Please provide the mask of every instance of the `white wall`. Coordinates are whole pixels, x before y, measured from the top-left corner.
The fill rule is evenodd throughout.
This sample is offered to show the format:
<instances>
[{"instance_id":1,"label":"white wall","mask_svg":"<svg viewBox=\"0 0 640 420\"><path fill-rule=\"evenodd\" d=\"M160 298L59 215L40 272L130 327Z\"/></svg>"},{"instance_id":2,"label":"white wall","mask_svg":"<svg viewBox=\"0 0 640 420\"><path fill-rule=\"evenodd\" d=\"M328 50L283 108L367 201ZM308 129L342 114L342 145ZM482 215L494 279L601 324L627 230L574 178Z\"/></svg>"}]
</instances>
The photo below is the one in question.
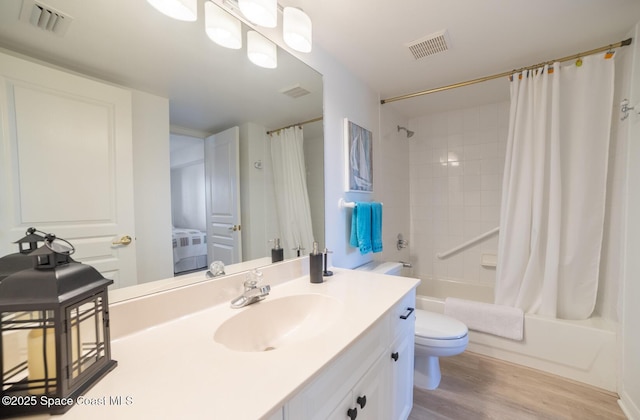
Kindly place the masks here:
<instances>
[{"instance_id":1,"label":"white wall","mask_svg":"<svg viewBox=\"0 0 640 420\"><path fill-rule=\"evenodd\" d=\"M333 58L314 45L313 53L307 56L291 52L323 74L324 123L325 207L325 225L326 245L333 253L330 257L331 263L337 267L352 268L365 263L373 258L373 254L361 255L357 249L349 246L350 222L350 210L340 209L338 203L340 198L351 201L378 199L375 194L371 198L370 194L356 193L345 193L344 184L344 167L345 163L343 139L343 121L346 117L372 132L374 140L379 137L379 95L366 84Z\"/></svg>"},{"instance_id":2,"label":"white wall","mask_svg":"<svg viewBox=\"0 0 640 420\"><path fill-rule=\"evenodd\" d=\"M243 260L250 260L270 256L271 245L268 241L273 238L278 230L278 225L273 194L273 184L272 165L266 137L266 128L253 123L245 123L240 126L240 176L242 240ZM262 168L257 168L255 164L261 162Z\"/></svg>"},{"instance_id":3,"label":"white wall","mask_svg":"<svg viewBox=\"0 0 640 420\"><path fill-rule=\"evenodd\" d=\"M170 189L169 122L169 103L168 99L133 90L132 95L133 135L133 157L134 197L138 283L173 277L173 260L171 240L171 226Z\"/></svg>"},{"instance_id":4,"label":"white wall","mask_svg":"<svg viewBox=\"0 0 640 420\"><path fill-rule=\"evenodd\" d=\"M640 177L640 116L636 113L631 115L620 126L620 130L627 130L627 177L629 181L626 186L627 201L626 206L626 234L624 248L623 282L621 295L622 323L621 370L619 392L621 399L621 406L630 419L640 419L640 336L637 323L640 318L640 307L638 303L640 296L640 232L640 193L637 181ZM630 88L627 92L630 103L639 109L640 95L640 47L638 41L640 34L640 23L633 30L632 58L629 75ZM615 109L614 114L620 116L619 109Z\"/></svg>"},{"instance_id":5,"label":"white wall","mask_svg":"<svg viewBox=\"0 0 640 420\"><path fill-rule=\"evenodd\" d=\"M206 233L206 206L204 194L205 186L204 161L204 139L195 137L175 134L170 134L171 147L170 158L171 172L171 203L172 225L179 228L197 229Z\"/></svg>"},{"instance_id":6,"label":"white wall","mask_svg":"<svg viewBox=\"0 0 640 420\"><path fill-rule=\"evenodd\" d=\"M307 186L309 198L314 239L317 241L321 250L325 247L325 237L324 206L317 205L324 202L324 175L320 177L310 174L324 174L324 154L323 137L314 137L308 133L322 132L322 130L311 129L310 125L303 126L304 136L304 143L303 143L306 173ZM315 124L322 124L322 122L316 122Z\"/></svg>"}]
</instances>

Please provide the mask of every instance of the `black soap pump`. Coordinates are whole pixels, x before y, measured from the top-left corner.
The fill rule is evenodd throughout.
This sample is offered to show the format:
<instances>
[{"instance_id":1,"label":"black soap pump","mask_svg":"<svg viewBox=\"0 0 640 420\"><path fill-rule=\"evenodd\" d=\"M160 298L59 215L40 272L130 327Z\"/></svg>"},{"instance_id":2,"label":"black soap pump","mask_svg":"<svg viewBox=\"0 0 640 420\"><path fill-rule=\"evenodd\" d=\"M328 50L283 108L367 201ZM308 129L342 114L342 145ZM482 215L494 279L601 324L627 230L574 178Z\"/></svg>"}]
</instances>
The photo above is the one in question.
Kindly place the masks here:
<instances>
[{"instance_id":1,"label":"black soap pump","mask_svg":"<svg viewBox=\"0 0 640 420\"><path fill-rule=\"evenodd\" d=\"M323 254L319 252L318 247L318 243L314 241L313 244L313 249L309 256L309 267L310 283L323 283Z\"/></svg>"},{"instance_id":2,"label":"black soap pump","mask_svg":"<svg viewBox=\"0 0 640 420\"><path fill-rule=\"evenodd\" d=\"M274 245L271 251L272 264L273 263L283 261L284 257L283 249L280 245L280 240L279 238L275 238L274 240L273 238Z\"/></svg>"}]
</instances>

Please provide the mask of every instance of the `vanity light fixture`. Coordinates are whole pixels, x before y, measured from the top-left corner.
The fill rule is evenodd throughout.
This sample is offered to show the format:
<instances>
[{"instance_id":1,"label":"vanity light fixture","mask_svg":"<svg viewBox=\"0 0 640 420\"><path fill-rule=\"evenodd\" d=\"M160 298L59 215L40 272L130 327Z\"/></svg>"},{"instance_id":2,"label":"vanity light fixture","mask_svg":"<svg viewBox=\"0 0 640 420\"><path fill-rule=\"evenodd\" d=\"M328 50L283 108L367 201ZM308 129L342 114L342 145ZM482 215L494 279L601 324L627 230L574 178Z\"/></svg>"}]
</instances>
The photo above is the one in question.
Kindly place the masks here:
<instances>
[{"instance_id":1,"label":"vanity light fixture","mask_svg":"<svg viewBox=\"0 0 640 420\"><path fill-rule=\"evenodd\" d=\"M147 0L147 2L160 12L172 18L179 20L192 22L197 20L197 0Z\"/></svg>"},{"instance_id":2,"label":"vanity light fixture","mask_svg":"<svg viewBox=\"0 0 640 420\"><path fill-rule=\"evenodd\" d=\"M229 13L208 0L205 4L205 24L206 32L210 39L221 46L232 49L240 49L242 46L242 37L241 22Z\"/></svg>"},{"instance_id":3,"label":"vanity light fixture","mask_svg":"<svg viewBox=\"0 0 640 420\"><path fill-rule=\"evenodd\" d=\"M107 286L114 282L105 278L91 266L76 262L71 257L75 249L70 243L47 233L44 239L44 245L29 254L33 261L32 268L15 272L3 278L0 285L0 396L4 404L0 413L0 418L44 413L61 414L70 409L78 397L84 393L118 364L111 359Z\"/></svg>"},{"instance_id":4,"label":"vanity light fixture","mask_svg":"<svg viewBox=\"0 0 640 420\"><path fill-rule=\"evenodd\" d=\"M268 68L277 68L277 49L275 44L256 31L247 31L247 55L251 62L261 67Z\"/></svg>"},{"instance_id":5,"label":"vanity light fixture","mask_svg":"<svg viewBox=\"0 0 640 420\"><path fill-rule=\"evenodd\" d=\"M260 26L272 28L277 26L278 5L277 0L238 0L238 5L240 10L248 20Z\"/></svg>"},{"instance_id":6,"label":"vanity light fixture","mask_svg":"<svg viewBox=\"0 0 640 420\"><path fill-rule=\"evenodd\" d=\"M285 7L283 11L283 38L288 46L297 51L307 53L311 51L312 47L312 23L310 18L303 10L293 7Z\"/></svg>"}]
</instances>

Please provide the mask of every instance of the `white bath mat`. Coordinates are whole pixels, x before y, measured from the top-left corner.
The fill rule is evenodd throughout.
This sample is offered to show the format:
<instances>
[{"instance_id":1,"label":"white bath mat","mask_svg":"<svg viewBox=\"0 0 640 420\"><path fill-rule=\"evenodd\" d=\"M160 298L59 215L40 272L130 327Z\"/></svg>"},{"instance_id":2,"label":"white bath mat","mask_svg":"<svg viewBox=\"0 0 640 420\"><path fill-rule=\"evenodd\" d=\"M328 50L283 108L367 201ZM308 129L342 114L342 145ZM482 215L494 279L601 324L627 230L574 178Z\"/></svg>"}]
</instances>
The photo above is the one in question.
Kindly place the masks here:
<instances>
[{"instance_id":1,"label":"white bath mat","mask_svg":"<svg viewBox=\"0 0 640 420\"><path fill-rule=\"evenodd\" d=\"M454 298L445 298L445 315L450 316L463 322L470 329L495 335L519 341L523 339L524 315L522 309L506 306Z\"/></svg>"}]
</instances>

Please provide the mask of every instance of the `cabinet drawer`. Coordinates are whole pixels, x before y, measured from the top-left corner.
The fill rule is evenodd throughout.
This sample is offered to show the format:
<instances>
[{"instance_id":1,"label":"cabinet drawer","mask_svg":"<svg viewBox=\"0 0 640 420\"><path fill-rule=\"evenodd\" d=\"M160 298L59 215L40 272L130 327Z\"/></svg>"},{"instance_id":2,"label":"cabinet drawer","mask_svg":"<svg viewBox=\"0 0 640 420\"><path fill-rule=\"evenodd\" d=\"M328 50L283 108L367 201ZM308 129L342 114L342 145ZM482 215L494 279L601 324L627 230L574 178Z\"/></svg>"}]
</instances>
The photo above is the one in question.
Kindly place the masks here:
<instances>
[{"instance_id":1,"label":"cabinet drawer","mask_svg":"<svg viewBox=\"0 0 640 420\"><path fill-rule=\"evenodd\" d=\"M285 419L290 420L304 419L309 420L318 420L327 418L351 392L351 390L373 364L387 349L389 343L388 318L383 318L373 326L355 343L333 362L323 370L323 372L293 398L285 407Z\"/></svg>"},{"instance_id":2,"label":"cabinet drawer","mask_svg":"<svg viewBox=\"0 0 640 420\"><path fill-rule=\"evenodd\" d=\"M415 331L415 314L416 292L414 288L409 293L402 298L400 302L398 302L390 312L390 325L392 336L392 341L394 341L408 330Z\"/></svg>"}]
</instances>

